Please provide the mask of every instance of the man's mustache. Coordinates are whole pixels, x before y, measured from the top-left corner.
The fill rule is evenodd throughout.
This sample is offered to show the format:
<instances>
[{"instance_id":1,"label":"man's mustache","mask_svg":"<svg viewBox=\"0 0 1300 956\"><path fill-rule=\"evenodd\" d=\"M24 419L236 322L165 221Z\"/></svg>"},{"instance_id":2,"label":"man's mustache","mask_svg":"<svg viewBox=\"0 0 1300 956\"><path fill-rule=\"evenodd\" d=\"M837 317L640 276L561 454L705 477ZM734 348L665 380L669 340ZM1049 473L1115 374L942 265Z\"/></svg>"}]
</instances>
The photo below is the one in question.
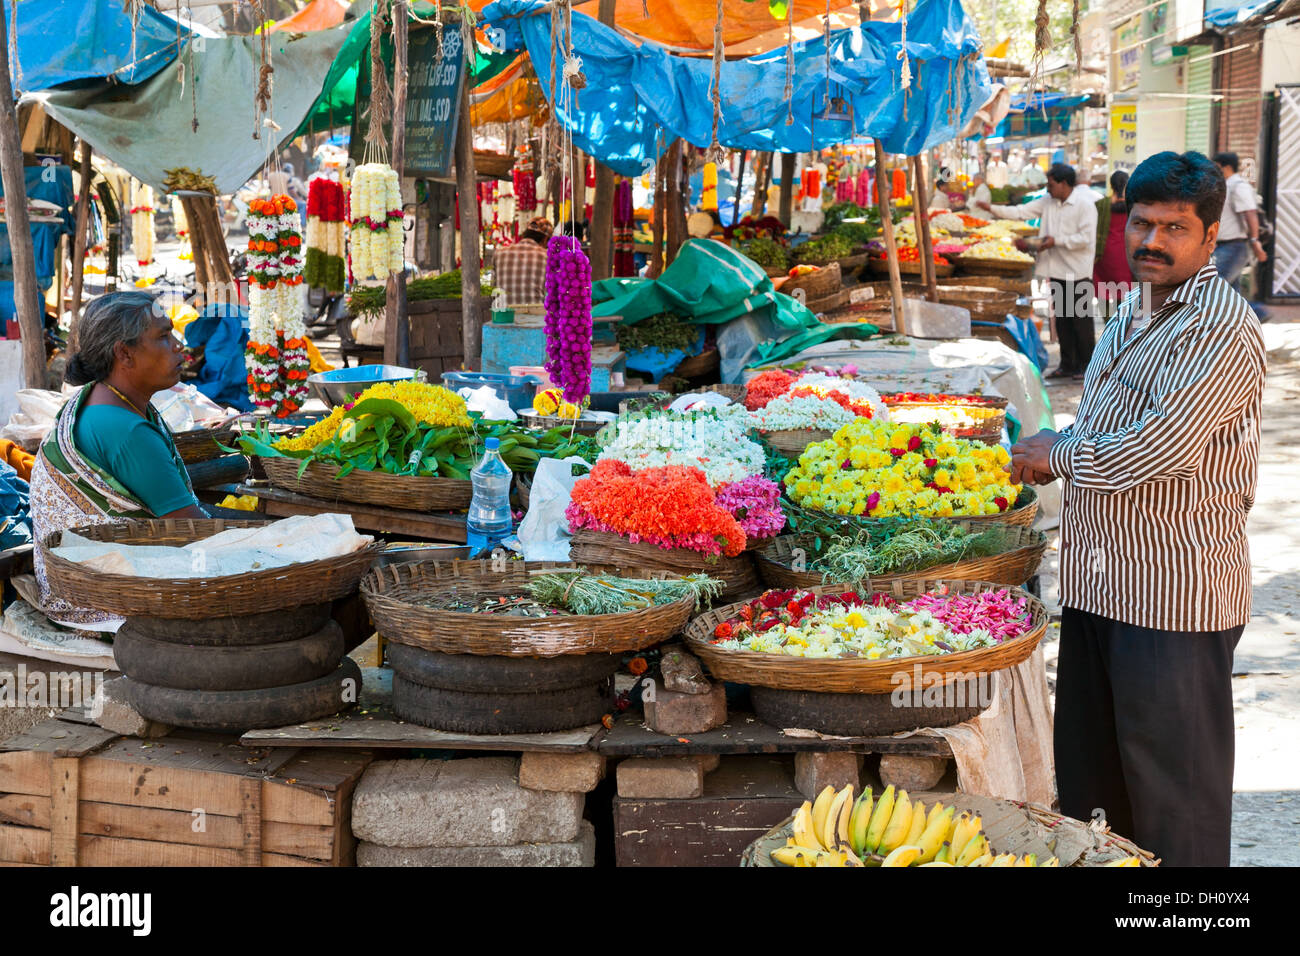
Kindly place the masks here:
<instances>
[{"instance_id":1,"label":"man's mustache","mask_svg":"<svg viewBox=\"0 0 1300 956\"><path fill-rule=\"evenodd\" d=\"M1168 254L1160 251L1151 249L1146 247L1142 247L1134 253L1134 259L1149 259L1159 261L1169 265L1174 265L1174 259Z\"/></svg>"}]
</instances>

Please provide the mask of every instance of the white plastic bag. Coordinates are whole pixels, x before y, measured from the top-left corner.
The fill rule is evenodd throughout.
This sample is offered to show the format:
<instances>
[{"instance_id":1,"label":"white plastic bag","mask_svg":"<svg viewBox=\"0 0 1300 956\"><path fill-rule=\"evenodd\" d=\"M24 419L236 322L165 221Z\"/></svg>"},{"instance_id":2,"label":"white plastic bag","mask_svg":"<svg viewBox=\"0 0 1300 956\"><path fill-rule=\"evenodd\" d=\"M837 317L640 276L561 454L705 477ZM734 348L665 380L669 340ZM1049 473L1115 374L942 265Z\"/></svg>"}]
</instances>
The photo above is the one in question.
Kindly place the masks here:
<instances>
[{"instance_id":1,"label":"white plastic bag","mask_svg":"<svg viewBox=\"0 0 1300 956\"><path fill-rule=\"evenodd\" d=\"M526 561L568 561L570 556L570 535L565 511L570 503L572 488L580 476L572 475L572 464L588 465L586 461L576 455L561 460L543 459L538 464L529 498L529 509L516 533Z\"/></svg>"},{"instance_id":2,"label":"white plastic bag","mask_svg":"<svg viewBox=\"0 0 1300 956\"><path fill-rule=\"evenodd\" d=\"M463 387L458 390L458 394L464 399L468 410L482 413L485 419L491 421L515 421L518 416L505 400L501 399L494 388L488 384L477 388Z\"/></svg>"}]
</instances>

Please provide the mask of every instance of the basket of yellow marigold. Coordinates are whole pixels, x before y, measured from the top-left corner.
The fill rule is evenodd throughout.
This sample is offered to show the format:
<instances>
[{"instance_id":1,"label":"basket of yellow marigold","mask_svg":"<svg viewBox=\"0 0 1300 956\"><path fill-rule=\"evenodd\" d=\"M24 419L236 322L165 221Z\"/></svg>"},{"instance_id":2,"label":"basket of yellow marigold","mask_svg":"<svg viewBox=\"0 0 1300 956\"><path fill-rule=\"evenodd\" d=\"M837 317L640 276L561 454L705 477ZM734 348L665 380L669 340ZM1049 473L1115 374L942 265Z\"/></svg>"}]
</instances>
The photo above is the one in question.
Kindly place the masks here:
<instances>
[{"instance_id":1,"label":"basket of yellow marigold","mask_svg":"<svg viewBox=\"0 0 1300 956\"><path fill-rule=\"evenodd\" d=\"M304 465L301 455L344 436L351 419L346 416L355 404L371 399L383 399L401 404L419 424L446 429L459 429L470 435L473 426L463 399L443 387L413 381L375 384L357 395L353 403L336 406L328 416L297 435L278 439L269 446L283 456L264 455L257 459L273 487L326 501L342 501L415 511L441 511L468 508L472 495L472 482L466 478L411 474L403 475L361 466L366 462L316 459ZM466 461L465 473L473 463Z\"/></svg>"},{"instance_id":2,"label":"basket of yellow marigold","mask_svg":"<svg viewBox=\"0 0 1300 956\"><path fill-rule=\"evenodd\" d=\"M1037 498L1032 489L1011 483L1005 468L1010 458L1005 448L966 440L946 433L938 423L896 423L859 419L838 429L830 440L810 444L784 479L786 495L798 506L816 511L870 518L913 517L949 518L972 521L996 521L1029 527L1037 514Z\"/></svg>"}]
</instances>

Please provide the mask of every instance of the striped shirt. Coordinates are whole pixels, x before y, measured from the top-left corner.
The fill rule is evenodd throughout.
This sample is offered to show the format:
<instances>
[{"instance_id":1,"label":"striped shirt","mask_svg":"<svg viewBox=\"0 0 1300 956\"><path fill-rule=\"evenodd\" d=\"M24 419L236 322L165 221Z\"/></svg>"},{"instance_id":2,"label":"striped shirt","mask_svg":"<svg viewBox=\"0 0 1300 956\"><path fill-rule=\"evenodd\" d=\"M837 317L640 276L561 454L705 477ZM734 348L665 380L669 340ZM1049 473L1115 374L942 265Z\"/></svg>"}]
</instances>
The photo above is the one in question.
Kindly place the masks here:
<instances>
[{"instance_id":1,"label":"striped shirt","mask_svg":"<svg viewBox=\"0 0 1300 956\"><path fill-rule=\"evenodd\" d=\"M545 272L547 256L546 248L530 239L521 238L517 243L496 250L494 256L493 279L494 285L504 291L509 306L541 304L545 298Z\"/></svg>"},{"instance_id":2,"label":"striped shirt","mask_svg":"<svg viewBox=\"0 0 1300 956\"><path fill-rule=\"evenodd\" d=\"M1181 285L1145 323L1128 321L1140 307L1140 290L1130 294L1105 329L1088 369L1076 419L1050 451L1050 467L1064 484L1061 536L1061 604L1137 626L1176 631L1215 631L1246 624L1251 612L1251 578L1245 524L1256 490L1265 353L1259 322L1243 297L1218 277L1212 263Z\"/></svg>"}]
</instances>

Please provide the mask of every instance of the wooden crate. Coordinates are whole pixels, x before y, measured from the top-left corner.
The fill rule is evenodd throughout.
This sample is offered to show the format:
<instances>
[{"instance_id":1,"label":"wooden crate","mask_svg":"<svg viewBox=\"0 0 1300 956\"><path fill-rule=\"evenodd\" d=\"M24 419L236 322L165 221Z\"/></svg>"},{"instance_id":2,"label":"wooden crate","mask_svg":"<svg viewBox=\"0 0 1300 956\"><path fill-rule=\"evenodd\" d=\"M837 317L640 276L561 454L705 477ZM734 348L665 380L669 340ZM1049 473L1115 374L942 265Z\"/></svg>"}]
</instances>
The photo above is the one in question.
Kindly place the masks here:
<instances>
[{"instance_id":1,"label":"wooden crate","mask_svg":"<svg viewBox=\"0 0 1300 956\"><path fill-rule=\"evenodd\" d=\"M805 800L793 783L793 757L786 755L749 755L723 757L717 769L704 776L703 796L693 799L648 799L613 797L613 810L616 866L737 866L742 853L749 844L790 815Z\"/></svg>"},{"instance_id":2,"label":"wooden crate","mask_svg":"<svg viewBox=\"0 0 1300 956\"><path fill-rule=\"evenodd\" d=\"M431 382L440 383L440 373L461 369L464 361L462 299L443 299L408 302L408 311L410 326L410 353L412 365L427 371ZM488 301L480 297L475 304L480 323L487 314L489 307Z\"/></svg>"},{"instance_id":3,"label":"wooden crate","mask_svg":"<svg viewBox=\"0 0 1300 956\"><path fill-rule=\"evenodd\" d=\"M181 732L151 741L117 736L94 725L51 719L0 745L0 866L353 866L354 842L350 828L351 794L372 755L369 751L280 748L249 749L219 735Z\"/></svg>"}]
</instances>

